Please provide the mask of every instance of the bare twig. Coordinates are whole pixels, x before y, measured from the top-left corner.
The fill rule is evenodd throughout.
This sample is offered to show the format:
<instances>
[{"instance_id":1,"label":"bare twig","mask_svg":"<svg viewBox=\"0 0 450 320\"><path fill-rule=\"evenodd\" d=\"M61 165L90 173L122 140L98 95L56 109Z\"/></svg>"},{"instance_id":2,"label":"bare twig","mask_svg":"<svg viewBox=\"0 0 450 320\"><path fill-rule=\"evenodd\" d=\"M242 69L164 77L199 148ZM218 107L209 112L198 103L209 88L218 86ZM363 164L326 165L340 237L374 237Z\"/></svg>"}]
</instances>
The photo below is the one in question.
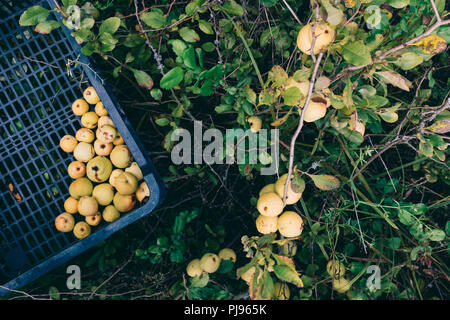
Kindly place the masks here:
<instances>
[{"instance_id":1,"label":"bare twig","mask_svg":"<svg viewBox=\"0 0 450 320\"><path fill-rule=\"evenodd\" d=\"M11 289L7 287L0 285L0 289L3 289L11 292L14 293L22 294L24 296L29 298L33 300L53 300L49 298L48 299L44 298L38 298L35 296L29 294L23 291L15 290L16 289Z\"/></svg>"},{"instance_id":2,"label":"bare twig","mask_svg":"<svg viewBox=\"0 0 450 320\"><path fill-rule=\"evenodd\" d=\"M59 69L59 67L48 63L43 61L37 60L35 60L31 58L24 55L23 56L24 58L32 62L34 62L46 65L55 69Z\"/></svg>"},{"instance_id":3,"label":"bare twig","mask_svg":"<svg viewBox=\"0 0 450 320\"><path fill-rule=\"evenodd\" d=\"M66 18L68 17L67 15L62 9L60 5L57 0L53 0L53 1L55 4L59 12Z\"/></svg>"},{"instance_id":4,"label":"bare twig","mask_svg":"<svg viewBox=\"0 0 450 320\"><path fill-rule=\"evenodd\" d=\"M284 187L283 203L286 204L286 199L288 187L292 176L293 166L295 150L295 145L297 138L301 131L304 124L304 118L305 112L308 106L311 99L316 77L318 72L319 67L324 53L320 52L317 59L314 54L315 34L315 29L317 25L319 19L320 9L317 3L315 7L315 12L316 18L314 26L312 28L311 56L314 62L314 68L313 73L310 80L307 98L306 99L300 117L298 126L291 140L290 147L289 161L288 174Z\"/></svg>"},{"instance_id":5,"label":"bare twig","mask_svg":"<svg viewBox=\"0 0 450 320\"><path fill-rule=\"evenodd\" d=\"M435 23L432 27L422 34L406 42L387 51L380 56L379 56L378 60L381 60L390 55L393 53L405 48L410 45L424 38L429 35L441 26L445 25L450 24L450 19L446 20L441 20Z\"/></svg>"},{"instance_id":6,"label":"bare twig","mask_svg":"<svg viewBox=\"0 0 450 320\"><path fill-rule=\"evenodd\" d=\"M444 103L442 105L431 111L425 112L421 115L425 118L421 121L420 127L425 127L425 124L434 120L441 112L445 110L450 109L450 98L445 97L447 98L446 99ZM425 116L429 114L432 114L429 116L425 117Z\"/></svg>"},{"instance_id":7,"label":"bare twig","mask_svg":"<svg viewBox=\"0 0 450 320\"><path fill-rule=\"evenodd\" d=\"M311 29L312 36L312 40L311 45L310 52L313 62L316 63L316 58L314 52L314 50L316 39L317 38L315 33L318 21L319 20L320 10L319 6L316 3L315 12L315 18L316 16L315 22Z\"/></svg>"},{"instance_id":8,"label":"bare twig","mask_svg":"<svg viewBox=\"0 0 450 320\"><path fill-rule=\"evenodd\" d=\"M361 0L360 3L357 9L354 13L343 25L344 26L351 22L356 16L358 14L363 2Z\"/></svg>"},{"instance_id":9,"label":"bare twig","mask_svg":"<svg viewBox=\"0 0 450 320\"><path fill-rule=\"evenodd\" d=\"M286 198L288 187L290 181L292 176L294 157L296 140L302 129L304 123L304 119L305 111L307 108L311 99L316 77L318 72L319 66L323 56L323 52L320 52L316 61L314 68L313 73L310 80L308 94L305 103L303 107L298 126L291 140L290 146L289 163L288 175L286 181L284 188L284 193L283 200L284 204L286 202Z\"/></svg>"},{"instance_id":10,"label":"bare twig","mask_svg":"<svg viewBox=\"0 0 450 320\"><path fill-rule=\"evenodd\" d=\"M302 25L301 21L300 20L293 10L287 2L286 0L283 0L283 2L292 15L299 24Z\"/></svg>"},{"instance_id":11,"label":"bare twig","mask_svg":"<svg viewBox=\"0 0 450 320\"><path fill-rule=\"evenodd\" d=\"M430 2L432 6L434 13L438 22L442 22L440 21L442 20L440 16L434 0L430 0Z\"/></svg>"},{"instance_id":12,"label":"bare twig","mask_svg":"<svg viewBox=\"0 0 450 320\"><path fill-rule=\"evenodd\" d=\"M387 51L379 56L374 58L372 64L366 65L357 66L353 66L347 67L341 70L337 76L331 81L332 83L338 80L343 77L346 73L357 70L362 69L375 64L379 64L384 63L383 59L392 54L400 50L405 48L414 43L426 37L434 32L438 27L445 25L450 24L450 19L446 20L442 20L438 21L424 33L412 39L393 48Z\"/></svg>"}]
</instances>

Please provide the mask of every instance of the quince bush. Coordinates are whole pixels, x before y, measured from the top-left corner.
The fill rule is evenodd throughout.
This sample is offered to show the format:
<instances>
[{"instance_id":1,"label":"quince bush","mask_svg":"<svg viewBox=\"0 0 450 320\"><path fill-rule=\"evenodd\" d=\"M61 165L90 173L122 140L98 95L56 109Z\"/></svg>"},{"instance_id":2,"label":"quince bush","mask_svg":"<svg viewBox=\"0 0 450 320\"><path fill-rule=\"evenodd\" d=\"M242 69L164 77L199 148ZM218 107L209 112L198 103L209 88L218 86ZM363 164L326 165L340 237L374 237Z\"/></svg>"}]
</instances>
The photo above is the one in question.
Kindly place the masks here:
<instances>
[{"instance_id":1,"label":"quince bush","mask_svg":"<svg viewBox=\"0 0 450 320\"><path fill-rule=\"evenodd\" d=\"M148 250L142 248L137 236L130 239L127 249L137 251L129 277L141 289L155 279L142 277L142 269L150 276L166 269L175 276L160 278L162 286L171 288L160 293L159 297L203 299L251 298L256 299L417 299L445 299L450 226L448 204L449 167L447 134L450 130L447 44L450 40L450 21L443 0L281 1L277 0L252 2L199 0L175 4L171 1L95 1L61 0L54 10L63 23L52 20L47 9L37 6L28 9L21 17L21 25L34 27L36 32L48 33L62 25L70 28L85 55L92 56L104 69L112 86L150 151L157 155L155 162L168 184L168 197L161 209L165 212L154 229L148 221L136 227L136 236L153 230L155 239L146 241ZM216 164L173 165L166 162L173 145L170 135L179 128L192 128L193 120L201 120L206 128L279 129L280 160L277 177L259 175L263 164L220 165ZM206 277L192 270L192 260L225 247L225 243L236 251L237 258ZM369 269L373 264L381 269L380 286L368 285ZM195 221L180 226L180 211L195 208ZM285 217L280 230L278 215ZM78 21L70 14L75 11L79 13ZM284 189L288 175L292 180ZM121 231L113 239L125 236Z\"/></svg>"}]
</instances>

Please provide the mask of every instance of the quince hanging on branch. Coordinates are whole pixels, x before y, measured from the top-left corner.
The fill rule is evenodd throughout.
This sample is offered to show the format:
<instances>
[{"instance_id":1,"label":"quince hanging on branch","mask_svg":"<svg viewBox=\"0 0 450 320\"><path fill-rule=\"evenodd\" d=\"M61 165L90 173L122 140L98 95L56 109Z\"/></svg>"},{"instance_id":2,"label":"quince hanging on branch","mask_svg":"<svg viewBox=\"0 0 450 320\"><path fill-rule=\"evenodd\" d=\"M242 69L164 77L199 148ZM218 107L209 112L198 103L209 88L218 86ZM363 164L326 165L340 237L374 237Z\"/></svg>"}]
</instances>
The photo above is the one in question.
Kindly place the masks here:
<instances>
[{"instance_id":1,"label":"quince hanging on branch","mask_svg":"<svg viewBox=\"0 0 450 320\"><path fill-rule=\"evenodd\" d=\"M325 22L321 21L316 24L315 22L310 23L304 26L300 31L297 38L297 45L300 50L307 55L311 55L311 46L314 46L313 50L313 54L317 54L325 48L334 41L336 33L334 29ZM313 42L313 38L315 38L314 45ZM313 27L314 29L314 37L313 36Z\"/></svg>"}]
</instances>

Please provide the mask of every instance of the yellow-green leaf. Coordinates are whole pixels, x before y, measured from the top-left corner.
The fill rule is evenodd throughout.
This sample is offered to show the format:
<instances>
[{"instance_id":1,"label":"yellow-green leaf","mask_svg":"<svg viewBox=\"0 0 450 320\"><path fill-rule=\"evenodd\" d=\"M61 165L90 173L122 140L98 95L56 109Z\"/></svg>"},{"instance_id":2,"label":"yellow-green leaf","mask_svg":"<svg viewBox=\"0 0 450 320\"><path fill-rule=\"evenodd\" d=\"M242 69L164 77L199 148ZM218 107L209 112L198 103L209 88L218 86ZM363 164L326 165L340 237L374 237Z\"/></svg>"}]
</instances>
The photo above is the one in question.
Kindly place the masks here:
<instances>
[{"instance_id":1,"label":"yellow-green leaf","mask_svg":"<svg viewBox=\"0 0 450 320\"><path fill-rule=\"evenodd\" d=\"M295 285L300 288L304 287L303 286L303 283L299 276L297 272L292 270L289 266L288 266L284 264L280 265L275 265L274 268L274 272L275 274L280 280L291 283Z\"/></svg>"},{"instance_id":2,"label":"yellow-green leaf","mask_svg":"<svg viewBox=\"0 0 450 320\"><path fill-rule=\"evenodd\" d=\"M442 37L438 35L434 34L426 37L412 44L412 45L420 47L425 53L433 55L436 54L443 52L446 48L446 40Z\"/></svg>"},{"instance_id":3,"label":"yellow-green leaf","mask_svg":"<svg viewBox=\"0 0 450 320\"><path fill-rule=\"evenodd\" d=\"M340 181L339 179L335 177L330 175L326 175L322 174L323 175L317 175L307 174L313 181L316 187L320 189L326 191L335 189L340 187Z\"/></svg>"},{"instance_id":4,"label":"yellow-green leaf","mask_svg":"<svg viewBox=\"0 0 450 320\"><path fill-rule=\"evenodd\" d=\"M20 26L32 26L36 25L41 22L45 21L49 15L51 11L38 5L29 8L21 14L19 21Z\"/></svg>"},{"instance_id":5,"label":"yellow-green leaf","mask_svg":"<svg viewBox=\"0 0 450 320\"><path fill-rule=\"evenodd\" d=\"M249 85L245 85L242 89L242 93L243 92L246 99L246 100L254 105L256 105L256 101L257 97L256 94L253 89L250 88Z\"/></svg>"},{"instance_id":6,"label":"yellow-green leaf","mask_svg":"<svg viewBox=\"0 0 450 320\"><path fill-rule=\"evenodd\" d=\"M277 119L271 123L271 126L276 127L280 126L285 123L291 114L292 112L292 107L287 114L282 117Z\"/></svg>"},{"instance_id":7,"label":"yellow-green leaf","mask_svg":"<svg viewBox=\"0 0 450 320\"><path fill-rule=\"evenodd\" d=\"M269 73L268 78L273 84L277 88L282 86L288 78L288 74L286 72L281 66L277 65L274 65Z\"/></svg>"},{"instance_id":8,"label":"yellow-green leaf","mask_svg":"<svg viewBox=\"0 0 450 320\"><path fill-rule=\"evenodd\" d=\"M430 126L426 127L425 129L435 133L442 134L444 134L450 132L450 120L439 120L435 122Z\"/></svg>"},{"instance_id":9,"label":"yellow-green leaf","mask_svg":"<svg viewBox=\"0 0 450 320\"><path fill-rule=\"evenodd\" d=\"M302 93L298 87L293 86L282 92L283 101L285 105L290 106L296 106L300 105L304 97Z\"/></svg>"},{"instance_id":10,"label":"yellow-green leaf","mask_svg":"<svg viewBox=\"0 0 450 320\"><path fill-rule=\"evenodd\" d=\"M405 78L399 74L395 72L389 71L382 71L374 73L381 77L382 82L383 81L386 83L390 84L399 88L406 91L409 91L412 86L411 85L410 81Z\"/></svg>"}]
</instances>

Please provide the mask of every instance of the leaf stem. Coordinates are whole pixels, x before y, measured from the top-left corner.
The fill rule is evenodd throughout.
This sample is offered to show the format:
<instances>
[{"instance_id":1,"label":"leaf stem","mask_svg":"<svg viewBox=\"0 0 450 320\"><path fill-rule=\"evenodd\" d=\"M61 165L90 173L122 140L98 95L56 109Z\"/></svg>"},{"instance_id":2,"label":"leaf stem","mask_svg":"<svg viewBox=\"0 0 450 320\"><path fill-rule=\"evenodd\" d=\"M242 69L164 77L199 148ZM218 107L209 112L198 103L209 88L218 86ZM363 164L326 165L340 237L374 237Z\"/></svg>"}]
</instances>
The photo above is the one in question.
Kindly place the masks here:
<instances>
[{"instance_id":1,"label":"leaf stem","mask_svg":"<svg viewBox=\"0 0 450 320\"><path fill-rule=\"evenodd\" d=\"M262 78L261 74L255 59L249 46L240 29L233 20L227 12L223 11L222 11L227 17L233 25L245 47L251 60L261 86L261 88L264 88L264 82Z\"/></svg>"}]
</instances>

